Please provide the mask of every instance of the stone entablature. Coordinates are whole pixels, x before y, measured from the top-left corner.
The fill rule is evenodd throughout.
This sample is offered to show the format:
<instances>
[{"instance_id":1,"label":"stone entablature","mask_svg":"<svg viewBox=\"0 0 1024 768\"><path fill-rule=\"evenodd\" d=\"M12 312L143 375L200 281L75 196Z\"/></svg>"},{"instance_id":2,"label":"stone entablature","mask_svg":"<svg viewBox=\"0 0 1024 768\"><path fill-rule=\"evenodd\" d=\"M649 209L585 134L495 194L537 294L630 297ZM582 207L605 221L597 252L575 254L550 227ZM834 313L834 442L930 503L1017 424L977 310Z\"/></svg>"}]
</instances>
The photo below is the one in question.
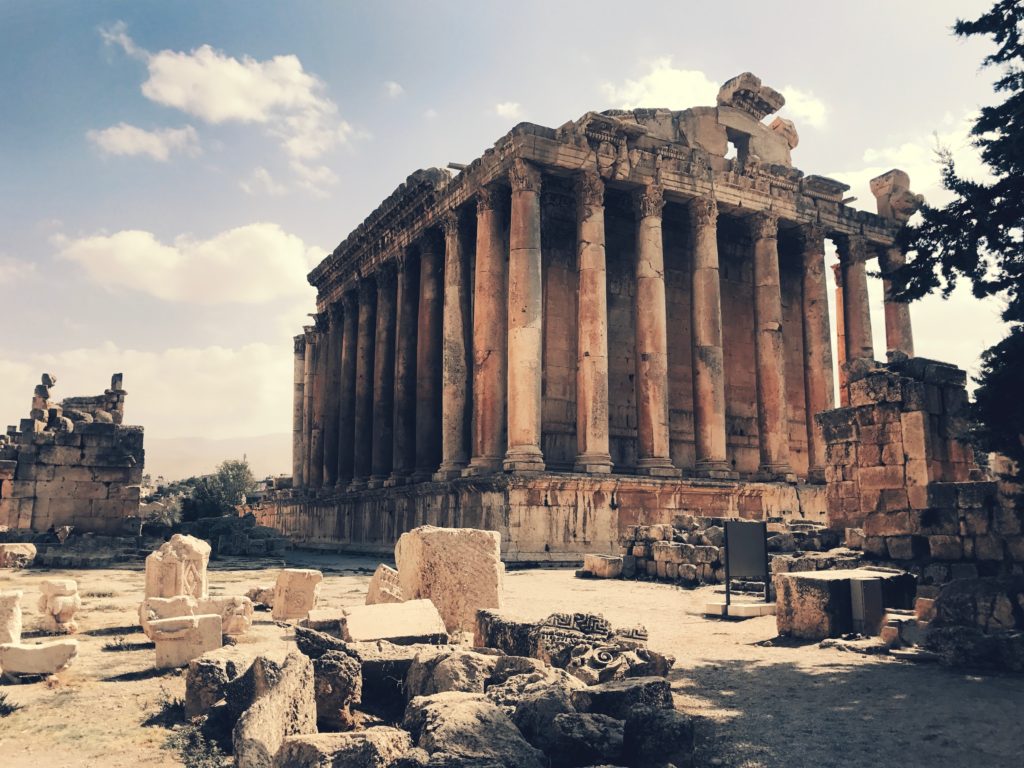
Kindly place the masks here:
<instances>
[{"instance_id":1,"label":"stone entablature","mask_svg":"<svg viewBox=\"0 0 1024 768\"><path fill-rule=\"evenodd\" d=\"M799 139L789 120L761 121L783 98L747 72L723 85L717 105L680 111L642 109L588 114L555 130L522 123L454 178L437 169L416 172L308 276L318 293L315 321L296 338L293 426L294 487L324 494L495 473L572 472L749 481L823 481L825 447L813 415L833 406L833 358L824 269L825 237L837 241L842 267L841 361L873 357L865 261L878 256L885 272L901 260L894 233L920 200L909 192L907 175L895 170L872 182L881 216L855 211L842 203L846 185L792 168L790 154ZM887 342L893 354L912 355L909 315L891 302L886 288Z\"/></svg>"},{"instance_id":2,"label":"stone entablature","mask_svg":"<svg viewBox=\"0 0 1024 768\"><path fill-rule=\"evenodd\" d=\"M134 520L136 534L140 524L139 509L144 456L142 427L122 425L125 394L121 374L113 375L110 389L98 396L69 398L60 403L50 402L50 390L57 381L52 375L44 374L34 393L30 416L0 438L0 527L39 532L70 525L77 533L120 533Z\"/></svg>"}]
</instances>

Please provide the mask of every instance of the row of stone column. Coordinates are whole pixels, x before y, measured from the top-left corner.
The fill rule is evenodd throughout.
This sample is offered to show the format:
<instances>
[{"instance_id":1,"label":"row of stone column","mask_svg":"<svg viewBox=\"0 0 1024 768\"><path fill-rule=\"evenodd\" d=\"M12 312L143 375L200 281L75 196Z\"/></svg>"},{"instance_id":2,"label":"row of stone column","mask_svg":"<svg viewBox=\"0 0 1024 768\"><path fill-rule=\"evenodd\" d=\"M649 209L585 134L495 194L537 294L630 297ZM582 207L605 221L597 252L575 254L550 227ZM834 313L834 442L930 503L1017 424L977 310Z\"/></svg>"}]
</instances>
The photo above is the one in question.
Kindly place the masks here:
<instances>
[{"instance_id":1,"label":"row of stone column","mask_svg":"<svg viewBox=\"0 0 1024 768\"><path fill-rule=\"evenodd\" d=\"M475 274L469 279L464 231L454 210L442 222L443 246L429 233L418 246L419 258L383 265L296 342L295 456L294 474L301 486L357 489L498 471L539 471L545 468L541 445L543 315L539 168L518 159L511 166L507 252L497 190L482 188L476 198ZM607 287L603 178L586 171L577 176L577 472L608 473L612 468L609 446ZM635 371L638 449L637 472L655 476L678 476L670 458L666 291L662 229L663 191L656 185L635 191L636 232ZM692 332L696 475L715 478L733 477L727 456L724 362L716 202L700 197L689 202L692 238ZM792 479L776 215L760 212L749 217L754 273L755 357L762 476ZM810 478L823 476L824 445L812 415L833 407L832 362L824 265L824 231L813 226L803 227L803 348ZM844 356L871 354L864 260L851 256L861 243L848 237L839 245L849 297L843 302Z\"/></svg>"}]
</instances>

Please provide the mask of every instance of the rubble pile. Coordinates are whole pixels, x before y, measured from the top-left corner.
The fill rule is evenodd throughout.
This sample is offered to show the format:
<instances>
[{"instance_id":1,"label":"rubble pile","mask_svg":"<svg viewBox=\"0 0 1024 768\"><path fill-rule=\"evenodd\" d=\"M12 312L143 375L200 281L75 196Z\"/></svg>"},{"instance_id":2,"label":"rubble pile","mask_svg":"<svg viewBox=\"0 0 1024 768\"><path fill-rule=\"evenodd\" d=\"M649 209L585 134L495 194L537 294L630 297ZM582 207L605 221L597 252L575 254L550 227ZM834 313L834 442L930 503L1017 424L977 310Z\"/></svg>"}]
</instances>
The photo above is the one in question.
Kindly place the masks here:
<instances>
[{"instance_id":1,"label":"rubble pile","mask_svg":"<svg viewBox=\"0 0 1024 768\"><path fill-rule=\"evenodd\" d=\"M251 513L239 516L228 516L207 518L181 523L175 527L175 531L207 541L211 547L211 558L232 556L243 557L282 557L287 547L287 539L274 529L258 525L255 517Z\"/></svg>"}]
</instances>

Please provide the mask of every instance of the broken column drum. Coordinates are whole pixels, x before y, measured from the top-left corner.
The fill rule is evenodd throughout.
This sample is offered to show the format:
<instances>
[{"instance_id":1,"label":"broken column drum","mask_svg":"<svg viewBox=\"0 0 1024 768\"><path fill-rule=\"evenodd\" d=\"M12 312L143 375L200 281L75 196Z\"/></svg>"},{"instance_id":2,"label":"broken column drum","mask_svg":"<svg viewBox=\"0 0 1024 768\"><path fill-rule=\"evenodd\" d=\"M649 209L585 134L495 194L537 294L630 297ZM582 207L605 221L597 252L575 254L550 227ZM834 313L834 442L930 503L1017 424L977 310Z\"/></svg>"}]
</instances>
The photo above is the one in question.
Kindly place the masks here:
<instances>
[{"instance_id":1,"label":"broken column drum","mask_svg":"<svg viewBox=\"0 0 1024 768\"><path fill-rule=\"evenodd\" d=\"M299 478L289 496L265 504L262 520L302 539L390 547L404 530L425 522L498 528L508 549L528 529L567 530L565 544L580 549L617 538L619 492L650 494L651 508L700 509L722 515L768 516L773 508L760 483L824 483L824 443L813 416L832 407L833 362L873 356L867 288L876 258L890 272L902 258L896 238L903 216L917 204L904 173L893 171L877 179L878 214L854 210L843 203L848 185L792 167L798 131L789 120L763 121L784 105L783 96L746 72L723 85L715 105L681 110L645 109L590 112L555 129L521 123L457 175L435 168L415 172L307 276L317 291L318 316L360 291L355 330L346 305L339 386L325 393L341 404L306 408L294 449L303 453L315 440L314 414L342 414L338 438L339 476L356 479L330 500L311 493L316 478ZM837 318L829 317L825 277L827 239L840 247L842 300ZM912 351L909 314L888 296L889 347L906 355ZM306 334L301 383L297 352L295 411L317 373ZM528 508L537 519L513 521L498 511ZM832 321L844 340L842 350L832 349ZM394 279L401 287L371 290ZM546 524L544 514L567 516Z\"/></svg>"}]
</instances>

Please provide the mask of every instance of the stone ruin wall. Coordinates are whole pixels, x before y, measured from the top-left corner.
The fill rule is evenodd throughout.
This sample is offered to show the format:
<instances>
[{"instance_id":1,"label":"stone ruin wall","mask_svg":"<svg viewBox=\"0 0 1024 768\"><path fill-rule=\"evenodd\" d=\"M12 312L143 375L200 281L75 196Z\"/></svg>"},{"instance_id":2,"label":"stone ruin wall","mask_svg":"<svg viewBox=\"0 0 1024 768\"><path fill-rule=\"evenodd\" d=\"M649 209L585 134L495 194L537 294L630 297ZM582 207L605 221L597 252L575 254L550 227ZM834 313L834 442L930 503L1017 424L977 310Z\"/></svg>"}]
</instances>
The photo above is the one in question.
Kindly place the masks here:
<instances>
[{"instance_id":1,"label":"stone ruin wall","mask_svg":"<svg viewBox=\"0 0 1024 768\"><path fill-rule=\"evenodd\" d=\"M925 584L942 584L952 579L1024 573L1024 514L1013 488L1006 480L989 480L977 466L968 439L966 373L953 366L918 357L882 365L863 360L847 367L849 405L817 416L826 440L828 519L830 527L846 531L846 540L868 556L916 572Z\"/></svg>"},{"instance_id":2,"label":"stone ruin wall","mask_svg":"<svg viewBox=\"0 0 1024 768\"><path fill-rule=\"evenodd\" d=\"M0 526L16 531L42 531L70 525L76 533L118 534L132 527L138 528L140 495L144 458L142 427L123 425L125 392L120 373L112 376L111 387L98 396L68 398L59 404L49 398L56 379L45 373L34 394L30 415L0 439Z\"/></svg>"}]
</instances>

